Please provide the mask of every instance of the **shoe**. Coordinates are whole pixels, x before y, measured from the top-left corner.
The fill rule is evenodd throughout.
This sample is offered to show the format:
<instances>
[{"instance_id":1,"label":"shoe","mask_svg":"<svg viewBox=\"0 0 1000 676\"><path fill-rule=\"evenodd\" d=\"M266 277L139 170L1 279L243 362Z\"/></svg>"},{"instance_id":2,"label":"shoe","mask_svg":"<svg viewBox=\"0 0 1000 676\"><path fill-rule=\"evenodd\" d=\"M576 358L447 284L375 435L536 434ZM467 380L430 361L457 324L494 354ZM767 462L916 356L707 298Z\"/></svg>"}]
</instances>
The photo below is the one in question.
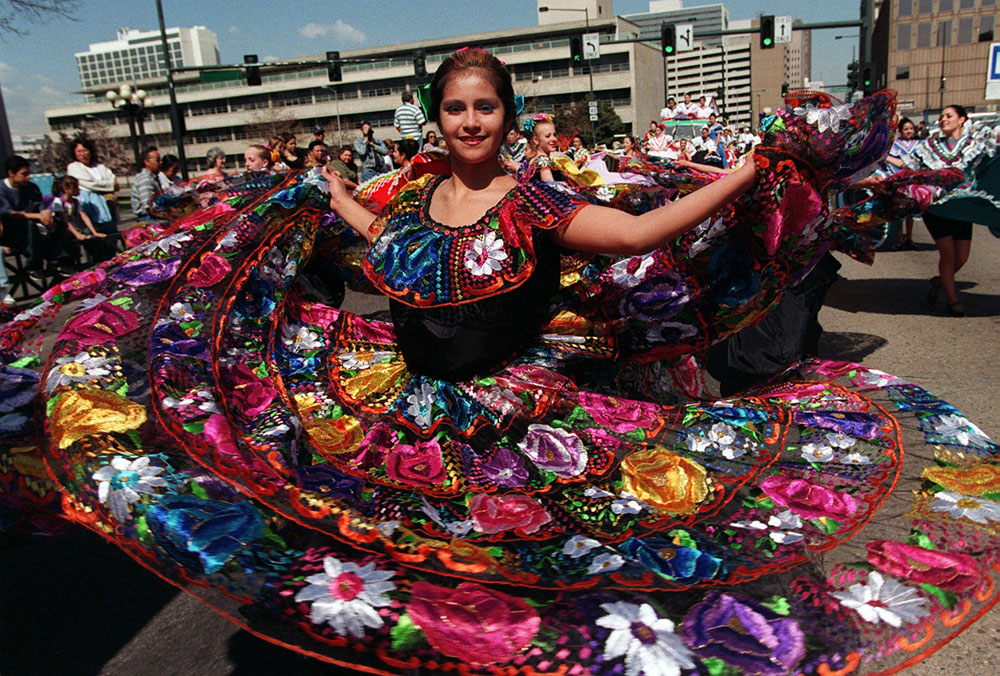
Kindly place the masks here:
<instances>
[{"instance_id":1,"label":"shoe","mask_svg":"<svg viewBox=\"0 0 1000 676\"><path fill-rule=\"evenodd\" d=\"M927 293L926 298L928 305L933 306L937 302L941 289L940 277L935 276L930 279L930 288Z\"/></svg>"},{"instance_id":2,"label":"shoe","mask_svg":"<svg viewBox=\"0 0 1000 676\"><path fill-rule=\"evenodd\" d=\"M0 287L0 305L7 307L11 307L16 305L17 303L16 299L10 295L9 290L5 287Z\"/></svg>"},{"instance_id":3,"label":"shoe","mask_svg":"<svg viewBox=\"0 0 1000 676\"><path fill-rule=\"evenodd\" d=\"M966 311L959 301L954 303L947 303L947 307L948 315L954 317L962 317L966 316Z\"/></svg>"},{"instance_id":4,"label":"shoe","mask_svg":"<svg viewBox=\"0 0 1000 676\"><path fill-rule=\"evenodd\" d=\"M34 269L32 270L28 270L27 275L30 280L37 283L45 283L45 276L43 271L38 269Z\"/></svg>"},{"instance_id":5,"label":"shoe","mask_svg":"<svg viewBox=\"0 0 1000 676\"><path fill-rule=\"evenodd\" d=\"M907 238L902 241L899 247L900 250L916 250L917 247L911 238Z\"/></svg>"}]
</instances>

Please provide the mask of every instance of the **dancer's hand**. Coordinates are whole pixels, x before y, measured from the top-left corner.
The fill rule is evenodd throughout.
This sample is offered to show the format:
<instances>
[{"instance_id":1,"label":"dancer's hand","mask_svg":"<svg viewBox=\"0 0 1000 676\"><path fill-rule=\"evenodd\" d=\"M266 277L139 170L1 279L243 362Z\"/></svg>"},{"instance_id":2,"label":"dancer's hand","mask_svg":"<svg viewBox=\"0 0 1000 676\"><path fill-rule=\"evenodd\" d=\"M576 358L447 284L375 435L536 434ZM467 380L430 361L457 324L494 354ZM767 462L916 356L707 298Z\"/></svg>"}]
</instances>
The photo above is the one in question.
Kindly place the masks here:
<instances>
[{"instance_id":1,"label":"dancer's hand","mask_svg":"<svg viewBox=\"0 0 1000 676\"><path fill-rule=\"evenodd\" d=\"M330 189L330 208L336 210L339 204L343 204L343 200L351 200L350 194L338 172L332 171L326 166L322 166L321 174L328 182Z\"/></svg>"}]
</instances>

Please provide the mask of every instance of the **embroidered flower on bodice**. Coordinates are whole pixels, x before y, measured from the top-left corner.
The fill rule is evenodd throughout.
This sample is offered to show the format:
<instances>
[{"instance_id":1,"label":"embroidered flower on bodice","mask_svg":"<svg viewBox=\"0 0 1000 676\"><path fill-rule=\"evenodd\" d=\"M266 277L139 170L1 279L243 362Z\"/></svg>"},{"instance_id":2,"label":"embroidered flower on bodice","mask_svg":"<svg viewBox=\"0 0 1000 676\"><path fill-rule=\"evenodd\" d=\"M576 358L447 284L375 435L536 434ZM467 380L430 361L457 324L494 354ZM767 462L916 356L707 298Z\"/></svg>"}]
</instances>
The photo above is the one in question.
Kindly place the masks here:
<instances>
[{"instance_id":1,"label":"embroidered flower on bodice","mask_svg":"<svg viewBox=\"0 0 1000 676\"><path fill-rule=\"evenodd\" d=\"M477 276L488 275L502 268L501 262L507 258L507 253L503 250L504 241L495 231L489 230L472 242L466 251L465 258L465 266L470 270L471 274Z\"/></svg>"}]
</instances>

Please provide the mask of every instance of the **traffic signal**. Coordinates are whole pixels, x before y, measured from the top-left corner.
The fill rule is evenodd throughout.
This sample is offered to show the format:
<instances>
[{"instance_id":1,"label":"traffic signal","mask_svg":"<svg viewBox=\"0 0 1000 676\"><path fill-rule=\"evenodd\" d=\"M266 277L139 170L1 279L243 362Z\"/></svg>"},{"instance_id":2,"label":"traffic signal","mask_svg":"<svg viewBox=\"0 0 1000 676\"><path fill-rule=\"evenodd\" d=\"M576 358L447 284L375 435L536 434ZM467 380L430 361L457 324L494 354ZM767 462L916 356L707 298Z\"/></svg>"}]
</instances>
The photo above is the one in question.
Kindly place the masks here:
<instances>
[{"instance_id":1,"label":"traffic signal","mask_svg":"<svg viewBox=\"0 0 1000 676\"><path fill-rule=\"evenodd\" d=\"M575 35L570 37L571 64L576 67L583 65L583 40L581 35Z\"/></svg>"},{"instance_id":2,"label":"traffic signal","mask_svg":"<svg viewBox=\"0 0 1000 676\"><path fill-rule=\"evenodd\" d=\"M848 64L848 68L847 83L849 91L855 91L860 89L859 84L859 65L857 61L853 61Z\"/></svg>"},{"instance_id":3,"label":"traffic signal","mask_svg":"<svg viewBox=\"0 0 1000 676\"><path fill-rule=\"evenodd\" d=\"M871 64L863 64L861 79L861 88L865 95L870 95L873 82L872 74L873 70Z\"/></svg>"},{"instance_id":4,"label":"traffic signal","mask_svg":"<svg viewBox=\"0 0 1000 676\"><path fill-rule=\"evenodd\" d=\"M423 49L415 49L413 53L413 63L414 73L416 77L427 77L425 50Z\"/></svg>"},{"instance_id":5,"label":"traffic signal","mask_svg":"<svg viewBox=\"0 0 1000 676\"><path fill-rule=\"evenodd\" d=\"M662 50L665 55L672 55L676 53L677 39L675 25L663 23L661 27L661 46Z\"/></svg>"},{"instance_id":6,"label":"traffic signal","mask_svg":"<svg viewBox=\"0 0 1000 676\"><path fill-rule=\"evenodd\" d=\"M787 97L789 90L789 86L787 83L783 83L781 87L781 94L783 98Z\"/></svg>"},{"instance_id":7,"label":"traffic signal","mask_svg":"<svg viewBox=\"0 0 1000 676\"><path fill-rule=\"evenodd\" d=\"M245 74L248 86L260 86L262 83L261 76L261 72L259 67L254 66L245 68ZM254 64L258 63L258 58L256 54L244 55L244 64Z\"/></svg>"},{"instance_id":8,"label":"traffic signal","mask_svg":"<svg viewBox=\"0 0 1000 676\"><path fill-rule=\"evenodd\" d=\"M772 15L760 16L760 49L771 49L775 47L775 17Z\"/></svg>"},{"instance_id":9,"label":"traffic signal","mask_svg":"<svg viewBox=\"0 0 1000 676\"><path fill-rule=\"evenodd\" d=\"M338 82L342 81L342 65L339 51L326 51L328 80L331 82Z\"/></svg>"}]
</instances>

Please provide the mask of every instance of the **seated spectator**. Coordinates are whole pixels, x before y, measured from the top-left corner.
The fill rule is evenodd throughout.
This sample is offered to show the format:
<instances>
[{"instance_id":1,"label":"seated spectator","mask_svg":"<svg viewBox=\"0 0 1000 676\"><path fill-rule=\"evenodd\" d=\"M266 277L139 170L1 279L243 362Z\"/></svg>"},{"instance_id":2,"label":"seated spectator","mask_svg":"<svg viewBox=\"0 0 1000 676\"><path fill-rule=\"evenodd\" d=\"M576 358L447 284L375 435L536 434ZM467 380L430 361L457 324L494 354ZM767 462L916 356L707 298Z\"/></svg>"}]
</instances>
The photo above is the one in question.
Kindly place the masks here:
<instances>
[{"instance_id":1,"label":"seated spectator","mask_svg":"<svg viewBox=\"0 0 1000 676\"><path fill-rule=\"evenodd\" d=\"M294 133L289 132L283 135L284 149L281 159L286 166L291 170L303 169L305 166L306 151L297 147L297 139Z\"/></svg>"},{"instance_id":2,"label":"seated spectator","mask_svg":"<svg viewBox=\"0 0 1000 676\"><path fill-rule=\"evenodd\" d=\"M178 175L180 168L180 162L178 157L168 153L161 158L160 166L160 170L158 174L158 180L161 191L166 190L175 185L179 184L181 181Z\"/></svg>"},{"instance_id":3,"label":"seated spectator","mask_svg":"<svg viewBox=\"0 0 1000 676\"><path fill-rule=\"evenodd\" d=\"M339 175L348 189L352 190L358 187L358 170L353 160L353 148L349 145L343 145L340 150L337 158L330 161L329 166L334 172Z\"/></svg>"},{"instance_id":4,"label":"seated spectator","mask_svg":"<svg viewBox=\"0 0 1000 676\"><path fill-rule=\"evenodd\" d=\"M50 270L56 274L64 273L61 265L67 262L66 238L68 234L65 226L55 220L52 211L44 208L40 189L30 181L29 163L25 158L13 154L4 161L6 177L0 184L0 222L2 226L1 243L15 252L23 253L27 257L26 266L29 277L36 282L44 282L43 265L45 260L49 261Z\"/></svg>"},{"instance_id":5,"label":"seated spectator","mask_svg":"<svg viewBox=\"0 0 1000 676\"><path fill-rule=\"evenodd\" d=\"M319 141L325 144L325 131L323 127L318 125L312 129L313 141Z\"/></svg>"},{"instance_id":6,"label":"seated spectator","mask_svg":"<svg viewBox=\"0 0 1000 676\"><path fill-rule=\"evenodd\" d=\"M426 137L426 142L421 149L424 152L432 152L437 150L437 135L435 131L432 130L427 132Z\"/></svg>"},{"instance_id":7,"label":"seated spectator","mask_svg":"<svg viewBox=\"0 0 1000 676\"><path fill-rule=\"evenodd\" d=\"M244 153L244 166L246 171L271 171L271 150L263 145L255 144L248 147Z\"/></svg>"},{"instance_id":8,"label":"seated spectator","mask_svg":"<svg viewBox=\"0 0 1000 676\"><path fill-rule=\"evenodd\" d=\"M203 176L203 178L226 178L227 176L224 170L226 159L226 153L219 147L217 146L209 149L206 155L206 161L208 166L208 170Z\"/></svg>"},{"instance_id":9,"label":"seated spectator","mask_svg":"<svg viewBox=\"0 0 1000 676\"><path fill-rule=\"evenodd\" d=\"M118 203L117 199L118 183L114 173L100 162L95 145L87 138L79 138L72 142L73 161L67 165L66 174L78 179L81 192L79 197L82 207L99 231L111 234L118 232Z\"/></svg>"},{"instance_id":10,"label":"seated spectator","mask_svg":"<svg viewBox=\"0 0 1000 676\"><path fill-rule=\"evenodd\" d=\"M57 196L53 199L52 208L54 219L62 221L71 237L83 246L94 263L99 263L109 259L114 255L114 250L106 240L107 235L96 230L89 217L81 208L78 200L79 186L77 179L67 175L57 182ZM69 256L75 264L79 261L79 251L70 251Z\"/></svg>"},{"instance_id":11,"label":"seated spectator","mask_svg":"<svg viewBox=\"0 0 1000 676\"><path fill-rule=\"evenodd\" d=\"M280 136L273 136L270 140L266 147L270 149L271 168L275 171L285 171L289 168L283 163L283 156L285 148L284 139Z\"/></svg>"},{"instance_id":12,"label":"seated spectator","mask_svg":"<svg viewBox=\"0 0 1000 676\"><path fill-rule=\"evenodd\" d=\"M320 167L325 166L329 159L329 151L327 146L323 140L314 139L309 144L304 164L306 168Z\"/></svg>"},{"instance_id":13,"label":"seated spectator","mask_svg":"<svg viewBox=\"0 0 1000 676\"><path fill-rule=\"evenodd\" d=\"M578 168L582 167L585 162L589 159L590 154L583 142L582 137L575 132L571 138L571 146L568 154Z\"/></svg>"},{"instance_id":14,"label":"seated spectator","mask_svg":"<svg viewBox=\"0 0 1000 676\"><path fill-rule=\"evenodd\" d=\"M143 155L143 168L133 179L131 193L131 204L133 212L137 220L154 220L149 211L149 206L152 199L160 189L159 174L161 159L157 147L149 147Z\"/></svg>"}]
</instances>

